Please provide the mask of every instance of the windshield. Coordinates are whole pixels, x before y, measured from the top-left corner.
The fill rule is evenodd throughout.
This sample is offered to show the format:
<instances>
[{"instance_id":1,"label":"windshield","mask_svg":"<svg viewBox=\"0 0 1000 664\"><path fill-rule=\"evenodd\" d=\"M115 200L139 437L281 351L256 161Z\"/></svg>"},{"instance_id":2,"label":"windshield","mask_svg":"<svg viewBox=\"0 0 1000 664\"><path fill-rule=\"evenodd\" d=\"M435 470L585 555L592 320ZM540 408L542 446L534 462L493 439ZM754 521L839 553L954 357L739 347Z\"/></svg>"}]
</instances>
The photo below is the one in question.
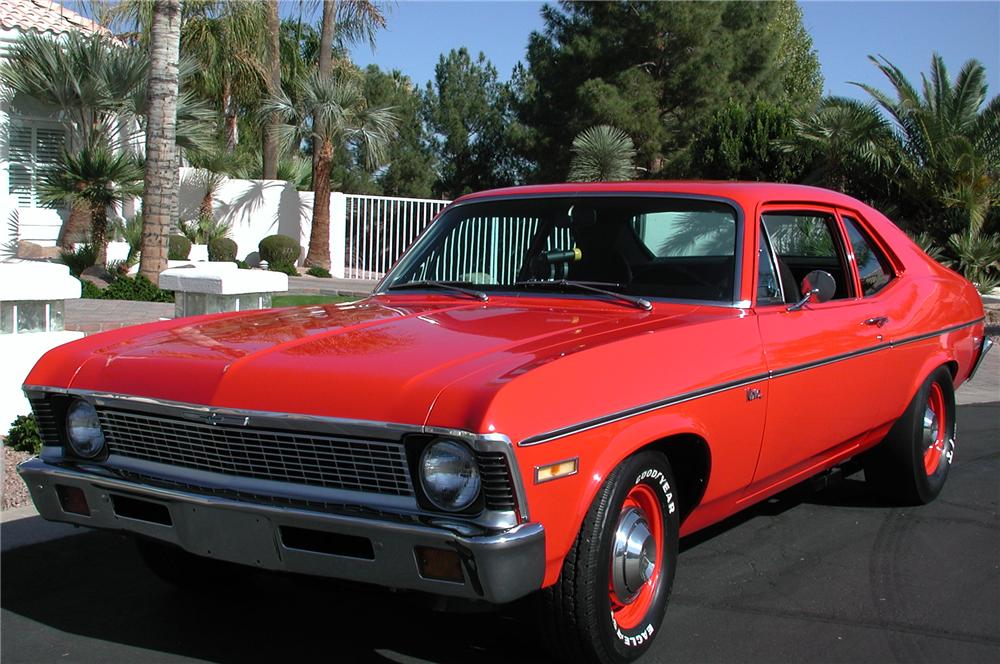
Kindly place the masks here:
<instances>
[{"instance_id":1,"label":"windshield","mask_svg":"<svg viewBox=\"0 0 1000 664\"><path fill-rule=\"evenodd\" d=\"M551 291L581 294L580 290L566 290L566 282L579 281L628 295L722 302L734 302L738 218L733 206L716 201L652 197L609 196L491 200L460 205L445 212L383 281L382 291L414 282L434 282L470 286L485 293L520 291L538 293L551 284Z\"/></svg>"}]
</instances>

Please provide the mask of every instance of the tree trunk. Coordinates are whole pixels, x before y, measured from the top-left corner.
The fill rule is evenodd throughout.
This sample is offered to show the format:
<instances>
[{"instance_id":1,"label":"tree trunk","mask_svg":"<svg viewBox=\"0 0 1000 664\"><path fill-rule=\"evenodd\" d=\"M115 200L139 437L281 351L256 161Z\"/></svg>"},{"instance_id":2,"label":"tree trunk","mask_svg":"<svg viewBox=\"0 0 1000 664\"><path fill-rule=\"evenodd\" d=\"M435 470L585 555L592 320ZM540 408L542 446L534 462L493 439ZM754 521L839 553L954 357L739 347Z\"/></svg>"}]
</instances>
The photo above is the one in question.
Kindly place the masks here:
<instances>
[{"instance_id":1,"label":"tree trunk","mask_svg":"<svg viewBox=\"0 0 1000 664\"><path fill-rule=\"evenodd\" d=\"M235 101L230 83L227 79L224 84L223 93L223 99L224 121L226 141L226 151L230 153L234 152L238 144L238 120L235 105Z\"/></svg>"},{"instance_id":2,"label":"tree trunk","mask_svg":"<svg viewBox=\"0 0 1000 664\"><path fill-rule=\"evenodd\" d=\"M312 224L308 252L304 263L305 267L320 267L330 270L330 180L333 152L333 143L326 139L317 152L313 177L314 198Z\"/></svg>"},{"instance_id":3,"label":"tree trunk","mask_svg":"<svg viewBox=\"0 0 1000 664\"><path fill-rule=\"evenodd\" d=\"M267 19L269 39L270 64L268 87L268 93L275 97L281 93L280 24L278 5L278 0L267 0ZM280 119L278 113L271 113L266 120L262 138L263 143L262 148L263 179L277 179L279 155L278 142L274 130Z\"/></svg>"},{"instance_id":4,"label":"tree trunk","mask_svg":"<svg viewBox=\"0 0 1000 664\"><path fill-rule=\"evenodd\" d=\"M213 188L209 182L199 207L199 219L208 218L213 218L214 196Z\"/></svg>"},{"instance_id":5,"label":"tree trunk","mask_svg":"<svg viewBox=\"0 0 1000 664\"><path fill-rule=\"evenodd\" d=\"M140 273L156 284L160 272L167 267L168 240L171 224L171 212L176 203L178 175L176 149L176 108L178 92L178 61L181 19L180 0L154 0L149 49L150 55L146 136L146 154L143 205L143 228Z\"/></svg>"},{"instance_id":6,"label":"tree trunk","mask_svg":"<svg viewBox=\"0 0 1000 664\"><path fill-rule=\"evenodd\" d=\"M91 242L95 249L95 265L106 268L107 260L107 247L108 243L107 232L107 209L101 206L94 206L91 212Z\"/></svg>"},{"instance_id":7,"label":"tree trunk","mask_svg":"<svg viewBox=\"0 0 1000 664\"><path fill-rule=\"evenodd\" d=\"M327 79L332 76L333 68L333 41L336 30L336 0L325 0L323 4L318 69L319 74L322 78ZM313 137L313 192L317 191L316 174L318 168L319 140ZM321 123L316 121L314 115L314 136L323 136L323 128Z\"/></svg>"},{"instance_id":8,"label":"tree trunk","mask_svg":"<svg viewBox=\"0 0 1000 664\"><path fill-rule=\"evenodd\" d=\"M83 241L87 234L91 216L89 206L84 202L80 201L72 205L68 217L61 227L56 244L61 248L68 251L72 251L74 243Z\"/></svg>"}]
</instances>

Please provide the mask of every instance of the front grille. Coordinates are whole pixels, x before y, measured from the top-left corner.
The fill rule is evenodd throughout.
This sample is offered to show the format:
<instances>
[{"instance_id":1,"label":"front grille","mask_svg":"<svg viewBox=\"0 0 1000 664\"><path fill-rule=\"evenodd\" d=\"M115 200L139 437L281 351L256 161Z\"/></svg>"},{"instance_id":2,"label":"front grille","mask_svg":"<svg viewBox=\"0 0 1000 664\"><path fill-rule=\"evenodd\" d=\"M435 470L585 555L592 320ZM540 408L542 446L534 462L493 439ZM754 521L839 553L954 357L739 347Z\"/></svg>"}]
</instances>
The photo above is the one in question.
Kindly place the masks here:
<instances>
[{"instance_id":1,"label":"front grille","mask_svg":"<svg viewBox=\"0 0 1000 664\"><path fill-rule=\"evenodd\" d=\"M501 511L513 511L516 507L516 500L506 456L502 453L487 453L481 452L476 454L481 476L484 497L487 509Z\"/></svg>"},{"instance_id":2,"label":"front grille","mask_svg":"<svg viewBox=\"0 0 1000 664\"><path fill-rule=\"evenodd\" d=\"M372 441L240 427L217 426L190 422L183 419L116 410L100 409L99 414L110 453L130 458L243 477L398 496L413 496L404 447L399 443Z\"/></svg>"},{"instance_id":3,"label":"front grille","mask_svg":"<svg viewBox=\"0 0 1000 664\"><path fill-rule=\"evenodd\" d=\"M43 397L31 396L29 400L39 431L39 433L44 445L57 446L61 444L59 438L59 429L51 401Z\"/></svg>"}]
</instances>

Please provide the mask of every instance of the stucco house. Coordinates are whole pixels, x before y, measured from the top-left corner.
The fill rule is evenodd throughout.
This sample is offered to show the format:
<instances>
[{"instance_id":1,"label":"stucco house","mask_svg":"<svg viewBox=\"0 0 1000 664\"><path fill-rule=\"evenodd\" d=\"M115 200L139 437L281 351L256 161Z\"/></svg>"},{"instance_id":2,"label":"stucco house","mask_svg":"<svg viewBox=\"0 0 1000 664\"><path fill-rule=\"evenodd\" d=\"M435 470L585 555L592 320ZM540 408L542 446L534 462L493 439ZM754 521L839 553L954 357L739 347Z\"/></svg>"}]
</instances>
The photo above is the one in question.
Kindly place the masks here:
<instances>
[{"instance_id":1,"label":"stucco house","mask_svg":"<svg viewBox=\"0 0 1000 664\"><path fill-rule=\"evenodd\" d=\"M19 228L19 239L46 246L55 245L66 212L41 205L36 188L40 169L58 160L65 140L65 130L55 109L19 95L12 98L9 91L3 91L0 107L0 245L10 240L8 221L16 210ZM0 58L5 58L10 48L22 34L30 31L51 35L56 38L73 30L110 34L105 27L51 0L0 0Z\"/></svg>"}]
</instances>

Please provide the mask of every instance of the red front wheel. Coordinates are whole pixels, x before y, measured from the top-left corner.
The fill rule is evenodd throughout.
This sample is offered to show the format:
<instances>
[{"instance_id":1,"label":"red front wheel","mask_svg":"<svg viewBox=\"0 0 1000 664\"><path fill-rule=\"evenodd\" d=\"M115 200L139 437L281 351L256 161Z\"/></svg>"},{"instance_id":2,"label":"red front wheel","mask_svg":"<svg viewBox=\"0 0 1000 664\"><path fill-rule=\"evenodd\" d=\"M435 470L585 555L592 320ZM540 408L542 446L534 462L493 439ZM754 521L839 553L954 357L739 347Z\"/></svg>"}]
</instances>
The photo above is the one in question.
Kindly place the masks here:
<instances>
[{"instance_id":1,"label":"red front wheel","mask_svg":"<svg viewBox=\"0 0 1000 664\"><path fill-rule=\"evenodd\" d=\"M598 492L585 518L578 537L564 562L562 575L557 583L540 594L544 639L558 659L576 662L622 663L634 660L648 650L660 628L673 580L677 557L679 521L672 470L665 456L653 452L641 452L627 459L610 474Z\"/></svg>"}]
</instances>

